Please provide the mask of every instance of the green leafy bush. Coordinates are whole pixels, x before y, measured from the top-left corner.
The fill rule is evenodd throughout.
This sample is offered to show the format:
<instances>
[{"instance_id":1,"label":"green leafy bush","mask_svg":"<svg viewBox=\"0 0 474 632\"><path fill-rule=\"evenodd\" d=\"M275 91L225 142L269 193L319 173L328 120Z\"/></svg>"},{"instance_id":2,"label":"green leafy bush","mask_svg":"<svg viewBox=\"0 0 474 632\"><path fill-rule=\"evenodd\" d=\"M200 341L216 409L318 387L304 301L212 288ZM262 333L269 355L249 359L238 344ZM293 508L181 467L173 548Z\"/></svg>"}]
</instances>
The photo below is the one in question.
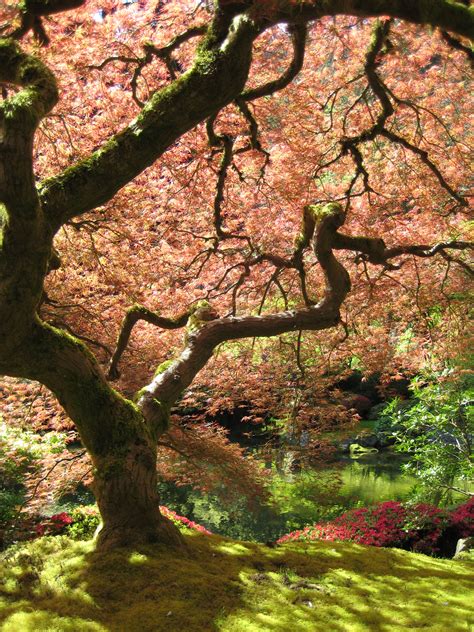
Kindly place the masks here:
<instances>
[{"instance_id":1,"label":"green leafy bush","mask_svg":"<svg viewBox=\"0 0 474 632\"><path fill-rule=\"evenodd\" d=\"M443 372L426 375L412 380L411 387L414 398L410 406L401 407L397 400L392 401L384 410L384 418L389 418L396 429L394 433L397 439L397 449L411 456L409 463L403 467L419 480L414 492L415 498L420 500L448 504L452 503L454 494L468 495L474 484L474 464L473 453L474 431L474 372L449 369Z\"/></svg>"},{"instance_id":2,"label":"green leafy bush","mask_svg":"<svg viewBox=\"0 0 474 632\"><path fill-rule=\"evenodd\" d=\"M33 473L37 467L37 462L41 455L41 451L38 446L38 436L18 428L11 428L0 419L0 540L2 540L5 531L16 515L25 498L26 489L24 484L26 476Z\"/></svg>"},{"instance_id":3,"label":"green leafy bush","mask_svg":"<svg viewBox=\"0 0 474 632\"><path fill-rule=\"evenodd\" d=\"M27 484L29 477L38 476L42 465L42 460L45 456L62 452L65 446L65 434L51 432L41 436L35 433L20 427L10 426L0 418L0 548L16 540L31 537L30 531L34 530L35 521L32 516L23 511L27 498Z\"/></svg>"},{"instance_id":4,"label":"green leafy bush","mask_svg":"<svg viewBox=\"0 0 474 632\"><path fill-rule=\"evenodd\" d=\"M86 540L92 538L100 523L100 515L96 506L91 505L89 506L78 506L68 513L73 522L67 526L65 531L68 536L75 540Z\"/></svg>"}]
</instances>

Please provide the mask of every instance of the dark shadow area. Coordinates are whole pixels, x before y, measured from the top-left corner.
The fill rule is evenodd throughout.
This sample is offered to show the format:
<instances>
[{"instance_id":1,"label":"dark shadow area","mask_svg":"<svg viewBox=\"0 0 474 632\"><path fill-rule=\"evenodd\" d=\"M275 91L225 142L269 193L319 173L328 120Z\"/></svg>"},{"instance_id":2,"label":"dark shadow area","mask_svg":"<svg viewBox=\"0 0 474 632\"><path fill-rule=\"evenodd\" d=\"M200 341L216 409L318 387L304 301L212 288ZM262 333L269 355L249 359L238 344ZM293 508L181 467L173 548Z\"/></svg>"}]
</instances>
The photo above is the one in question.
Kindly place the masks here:
<instances>
[{"instance_id":1,"label":"dark shadow area","mask_svg":"<svg viewBox=\"0 0 474 632\"><path fill-rule=\"evenodd\" d=\"M214 537L197 535L189 538L189 548L184 552L152 546L103 554L93 551L90 544L69 542L64 537L40 541L7 560L6 579L1 612L5 632L36 630L85 630L121 632L158 632L162 630L187 630L194 632L261 630L314 632L320 630L339 632L358 630L390 632L411 629L467 631L474 620L469 598L474 592L473 567L469 563L435 559L392 549L369 548L349 543L314 543L272 548ZM12 575L16 574L17 584L13 585Z\"/></svg>"}]
</instances>

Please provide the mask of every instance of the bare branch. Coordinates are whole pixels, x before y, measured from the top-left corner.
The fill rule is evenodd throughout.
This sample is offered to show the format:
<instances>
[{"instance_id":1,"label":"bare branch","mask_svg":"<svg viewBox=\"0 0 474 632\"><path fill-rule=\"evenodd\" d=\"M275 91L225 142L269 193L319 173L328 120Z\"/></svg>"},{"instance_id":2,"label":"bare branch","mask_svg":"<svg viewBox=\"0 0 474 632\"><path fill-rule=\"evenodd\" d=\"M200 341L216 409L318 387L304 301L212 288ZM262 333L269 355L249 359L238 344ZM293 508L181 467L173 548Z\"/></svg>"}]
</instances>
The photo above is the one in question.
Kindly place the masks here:
<instances>
[{"instance_id":1,"label":"bare branch","mask_svg":"<svg viewBox=\"0 0 474 632\"><path fill-rule=\"evenodd\" d=\"M441 35L444 41L450 46L456 50L462 51L468 58L471 64L474 65L474 52L470 46L464 44L459 40L446 31L442 31Z\"/></svg>"},{"instance_id":2,"label":"bare branch","mask_svg":"<svg viewBox=\"0 0 474 632\"><path fill-rule=\"evenodd\" d=\"M374 191L369 182L369 174L365 167L359 145L368 141L374 141L377 137L382 136L393 142L402 146L418 156L436 177L441 187L445 189L461 206L467 206L467 201L450 186L438 168L429 157L428 152L407 140L386 127L387 120L394 114L394 108L390 96L398 103L412 105L405 101L398 99L384 83L376 72L380 62L380 56L388 36L392 20L386 20L375 24L371 41L366 54L364 69L370 88L380 104L381 110L377 116L373 125L356 136L345 138L340 141L341 151L337 156L324 165L320 166L318 171L338 161L342 156L350 154L356 166L355 174L347 191L348 201L357 180L362 177L363 183L363 191L369 193ZM414 107L418 118L418 109Z\"/></svg>"},{"instance_id":3,"label":"bare branch","mask_svg":"<svg viewBox=\"0 0 474 632\"><path fill-rule=\"evenodd\" d=\"M360 253L357 261L366 261L375 265L382 265L389 269L397 269L401 266L392 264L391 265L390 260L403 255L412 255L417 257L426 258L432 257L439 253L446 258L459 264L469 275L474 275L474 272L470 266L461 260L453 258L444 251L452 249L457 250L474 250L474 243L461 241L440 242L434 245L417 244L387 248L383 239L364 237L350 236L338 233L335 238L333 247L337 250L341 249L350 250Z\"/></svg>"},{"instance_id":4,"label":"bare branch","mask_svg":"<svg viewBox=\"0 0 474 632\"><path fill-rule=\"evenodd\" d=\"M88 65L89 69L103 70L108 64L118 61L127 64L137 64L130 83L132 90L132 97L139 107L146 105L139 98L137 93L138 89L138 80L144 68L152 62L155 57L163 60L167 67L169 73L172 80L176 80L175 63L172 57L172 52L188 40L205 33L208 27L203 25L201 26L192 27L174 38L166 45L162 47L157 47L151 42L146 42L143 46L144 55L140 57L135 55L133 57L124 55L115 55L107 58L97 65Z\"/></svg>"},{"instance_id":5,"label":"bare branch","mask_svg":"<svg viewBox=\"0 0 474 632\"><path fill-rule=\"evenodd\" d=\"M233 156L233 151L234 139L229 136L225 135L220 137L223 147L223 152L218 173L218 178L216 186L216 193L214 199L214 227L219 240L227 235L223 228L222 209L222 204L224 200L224 188L229 166L232 162Z\"/></svg>"},{"instance_id":6,"label":"bare branch","mask_svg":"<svg viewBox=\"0 0 474 632\"><path fill-rule=\"evenodd\" d=\"M251 101L266 96L270 95L284 88L291 83L301 70L304 62L305 48L307 29L306 23L298 25L293 25L289 26L293 47L293 57L289 66L283 75L277 79L269 82L259 87L244 91L239 98L245 101Z\"/></svg>"},{"instance_id":7,"label":"bare branch","mask_svg":"<svg viewBox=\"0 0 474 632\"><path fill-rule=\"evenodd\" d=\"M461 206L467 206L467 201L461 196L448 184L438 168L431 160L427 151L424 150L391 131L385 129L381 131L381 135L396 143L401 145L409 150L419 156L421 160L430 170L434 174L442 188L444 188L452 197L458 201Z\"/></svg>"},{"instance_id":8,"label":"bare branch","mask_svg":"<svg viewBox=\"0 0 474 632\"><path fill-rule=\"evenodd\" d=\"M320 330L335 326L340 320L339 308L350 289L349 275L332 253L332 247L338 228L343 224L345 216L341 204L328 204L322 207L312 207L316 226L313 243L316 256L323 270L326 282L326 291L324 297L317 305L304 309L261 316L251 316L218 318L204 324L188 337L188 342L180 357L165 371L154 378L150 384L140 391L138 405L145 416L153 423L153 415L157 414L155 400L159 401L161 406L169 406L176 400L210 358L216 346L225 341L251 337L273 336L292 331L305 330Z\"/></svg>"},{"instance_id":9,"label":"bare branch","mask_svg":"<svg viewBox=\"0 0 474 632\"><path fill-rule=\"evenodd\" d=\"M178 329L185 326L192 311L191 309L175 318L169 318L163 317L141 305L133 305L127 312L122 324L115 351L111 359L108 371L108 375L109 379L118 379L120 375L118 367L121 357L127 346L133 328L138 321L142 320L161 328L166 329Z\"/></svg>"},{"instance_id":10,"label":"bare branch","mask_svg":"<svg viewBox=\"0 0 474 632\"><path fill-rule=\"evenodd\" d=\"M19 40L31 30L39 44L43 46L49 44L49 39L44 28L41 18L43 17L77 8L85 4L86 0L23 0L20 6L21 10L20 24L17 28L13 29L10 33L6 32L4 36Z\"/></svg>"}]
</instances>

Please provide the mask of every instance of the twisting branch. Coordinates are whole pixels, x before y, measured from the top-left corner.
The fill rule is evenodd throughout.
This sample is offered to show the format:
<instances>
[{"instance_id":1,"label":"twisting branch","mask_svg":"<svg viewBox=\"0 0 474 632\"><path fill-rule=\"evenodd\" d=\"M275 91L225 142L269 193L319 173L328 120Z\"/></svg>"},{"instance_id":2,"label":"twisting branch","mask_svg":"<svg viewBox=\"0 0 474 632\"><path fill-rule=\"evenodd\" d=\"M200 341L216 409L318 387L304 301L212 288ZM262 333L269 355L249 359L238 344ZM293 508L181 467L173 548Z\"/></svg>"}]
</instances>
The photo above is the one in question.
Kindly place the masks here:
<instances>
[{"instance_id":1,"label":"twisting branch","mask_svg":"<svg viewBox=\"0 0 474 632\"><path fill-rule=\"evenodd\" d=\"M233 154L234 139L228 135L224 135L219 138L223 148L223 153L219 168L213 207L214 211L214 226L217 237L220 239L230 235L223 229L222 204L224 200L224 189L229 167L232 164Z\"/></svg>"},{"instance_id":2,"label":"twisting branch","mask_svg":"<svg viewBox=\"0 0 474 632\"><path fill-rule=\"evenodd\" d=\"M362 154L358 146L361 143L373 140L381 133L387 120L394 112L393 106L377 73L377 68L380 63L379 56L388 37L392 20L386 20L382 22L377 22L374 28L370 44L366 54L364 69L370 87L381 106L381 110L377 116L374 124L368 129L353 137L345 138L341 141L341 152L338 158L345 155L350 154L356 166L356 172L350 184L348 191L349 196L357 180L362 176L365 192L374 192L369 183L369 175L364 165Z\"/></svg>"},{"instance_id":3,"label":"twisting branch","mask_svg":"<svg viewBox=\"0 0 474 632\"><path fill-rule=\"evenodd\" d=\"M43 17L77 8L85 4L86 0L24 0L20 5L21 16L19 26L10 32L5 32L4 35L13 39L19 40L23 37L31 30L38 43L43 46L49 44L49 39L42 22Z\"/></svg>"},{"instance_id":4,"label":"twisting branch","mask_svg":"<svg viewBox=\"0 0 474 632\"><path fill-rule=\"evenodd\" d=\"M441 34L442 38L453 48L461 51L466 54L472 65L474 64L474 52L471 47L462 43L461 41L456 38L447 31L442 29ZM471 0L457 0L462 4L469 8L471 5Z\"/></svg>"},{"instance_id":5,"label":"twisting branch","mask_svg":"<svg viewBox=\"0 0 474 632\"><path fill-rule=\"evenodd\" d=\"M251 101L266 96L270 95L284 88L291 83L301 70L304 62L305 48L307 32L307 28L306 24L297 24L288 27L291 36L293 47L293 58L288 68L280 77L261 86L256 88L247 90L242 93L240 98L245 101Z\"/></svg>"},{"instance_id":6,"label":"twisting branch","mask_svg":"<svg viewBox=\"0 0 474 632\"><path fill-rule=\"evenodd\" d=\"M185 42L206 32L208 26L200 26L192 27L174 38L166 45L162 47L157 47L151 42L145 42L142 47L144 52L143 56L135 56L115 55L107 58L97 65L88 65L90 69L102 70L111 63L118 61L127 64L137 64L130 83L132 90L132 97L139 107L144 107L145 104L139 98L137 94L138 86L138 80L144 68L151 63L155 57L164 61L172 80L176 79L176 63L171 54Z\"/></svg>"},{"instance_id":7,"label":"twisting branch","mask_svg":"<svg viewBox=\"0 0 474 632\"><path fill-rule=\"evenodd\" d=\"M162 420L162 411L173 404L211 357L215 348L222 342L250 337L274 336L289 332L305 330L321 330L331 328L340 323L340 308L351 287L349 275L346 269L336 258L333 251L343 249L360 253L360 260L382 265L388 269L390 259L405 254L426 257L442 254L448 249L465 250L474 248L472 243L456 241L439 243L433 246L420 245L387 247L382 239L348 236L338 232L345 219L345 212L340 203L331 203L323 205L309 205L305 210L303 232L295 252L298 258L311 239L315 255L325 276L325 295L317 305L291 311L255 316L214 318L208 322L203 322L188 335L186 347L181 354L165 371L158 374L139 394L138 405L147 419L152 423ZM242 276L246 276L248 264Z\"/></svg>"},{"instance_id":8,"label":"twisting branch","mask_svg":"<svg viewBox=\"0 0 474 632\"><path fill-rule=\"evenodd\" d=\"M270 161L270 153L262 147L259 138L259 129L257 121L255 118L248 105L242 98L238 98L235 103L246 120L249 124L249 131L250 147L245 147L237 151L236 153L242 153L250 148L258 151L264 155L265 159L260 171L260 175L259 180L262 180L265 174L265 171Z\"/></svg>"},{"instance_id":9,"label":"twisting branch","mask_svg":"<svg viewBox=\"0 0 474 632\"><path fill-rule=\"evenodd\" d=\"M383 129L381 135L404 147L420 157L421 161L427 166L437 179L441 187L445 189L452 197L458 201L461 206L467 206L467 200L461 196L455 191L452 188L447 182L436 165L430 160L428 152L414 145L402 137L389 130Z\"/></svg>"},{"instance_id":10,"label":"twisting branch","mask_svg":"<svg viewBox=\"0 0 474 632\"><path fill-rule=\"evenodd\" d=\"M313 0L279 0L270 18L266 16L262 19L266 24L289 23L303 23L326 16L339 14L363 17L376 17L384 15L418 24L429 25L449 31L468 38L474 39L474 16L468 5L469 0L459 0L455 2L451 0L324 0L317 1ZM234 6L239 6L237 1Z\"/></svg>"},{"instance_id":11,"label":"twisting branch","mask_svg":"<svg viewBox=\"0 0 474 632\"><path fill-rule=\"evenodd\" d=\"M248 236L231 233L225 230L223 226L222 207L224 200L224 191L229 169L233 164L234 152L235 137L228 134L218 134L215 132L214 125L219 112L216 112L213 116L209 117L206 122L206 128L209 144L212 148L222 148L222 156L217 174L218 176L213 204L213 220L216 237L213 251L217 249L219 241L227 239L234 239L243 240L247 242L251 250L253 249L251 242ZM262 175L269 158L269 154L261 148L257 138L258 129L256 122L253 118L245 103L241 103L248 112L252 122L255 124L255 128L251 130L251 134L255 134L256 149L257 149L266 155L265 165L262 169ZM253 148L253 137L251 136L251 145L238 151L239 154Z\"/></svg>"},{"instance_id":12,"label":"twisting branch","mask_svg":"<svg viewBox=\"0 0 474 632\"><path fill-rule=\"evenodd\" d=\"M474 65L474 51L468 46L464 44L459 40L446 31L442 31L441 35L444 41L450 46L456 50L462 51L468 58L472 65Z\"/></svg>"},{"instance_id":13,"label":"twisting branch","mask_svg":"<svg viewBox=\"0 0 474 632\"><path fill-rule=\"evenodd\" d=\"M395 96L378 75L377 69L380 64L380 58L389 34L392 19L377 21L374 28L371 41L366 54L364 70L370 88L380 105L381 109L372 126L355 136L344 138L340 141L341 149L338 155L325 164L319 167L315 175L324 168L328 167L336 162L342 157L349 154L355 163L356 170L347 191L347 201L351 196L352 190L360 176L363 181L363 191L369 193L374 191L369 182L369 174L365 167L359 145L369 141L373 141L380 136L384 137L417 155L430 171L434 174L442 188L463 207L467 207L467 201L450 186L435 163L431 160L427 151L422 149L386 127L387 121L395 112L390 96L398 103L413 106L408 102ZM418 118L418 108L414 106L415 112Z\"/></svg>"},{"instance_id":14,"label":"twisting branch","mask_svg":"<svg viewBox=\"0 0 474 632\"><path fill-rule=\"evenodd\" d=\"M127 312L123 321L115 350L113 354L109 365L108 374L109 379L117 379L121 376L118 367L119 363L123 353L127 347L132 330L136 323L141 320L149 323L164 329L178 329L185 326L193 310L189 310L173 319L164 317L152 311L141 305L133 305Z\"/></svg>"},{"instance_id":15,"label":"twisting branch","mask_svg":"<svg viewBox=\"0 0 474 632\"><path fill-rule=\"evenodd\" d=\"M311 207L315 224L313 239L313 246L318 260L323 270L326 282L326 291L324 297L317 305L303 309L259 316L229 317L219 318L203 324L188 336L187 344L180 357L165 371L156 376L140 393L138 404L144 415L153 423L155 418L159 422L163 406L167 407L172 405L212 355L216 346L225 341L251 337L272 336L299 330L320 330L335 326L340 320L339 309L350 289L349 275L332 253L332 247L339 227L343 224L345 216L342 205L335 203Z\"/></svg>"},{"instance_id":16,"label":"twisting branch","mask_svg":"<svg viewBox=\"0 0 474 632\"><path fill-rule=\"evenodd\" d=\"M389 260L405 255L412 255L417 257L426 258L432 257L438 254L461 265L466 272L474 277L474 270L465 262L451 257L445 250L474 250L474 243L461 241L440 242L434 245L428 245L420 244L416 245L396 246L387 248L383 239L377 238L350 236L338 233L334 241L333 247L337 250L341 249L350 250L360 253L355 261L369 262L375 265L382 265L387 269L399 269L400 264L392 264Z\"/></svg>"},{"instance_id":17,"label":"twisting branch","mask_svg":"<svg viewBox=\"0 0 474 632\"><path fill-rule=\"evenodd\" d=\"M306 272L304 266L303 258L305 250L309 247L314 234L316 223L315 217L312 211L313 206L305 206L303 210L303 218L301 230L295 241L295 248L289 264L297 270L300 278L301 290L304 301L307 306L313 305L316 303L308 296L306 285Z\"/></svg>"},{"instance_id":18,"label":"twisting branch","mask_svg":"<svg viewBox=\"0 0 474 632\"><path fill-rule=\"evenodd\" d=\"M471 276L474 276L474 269L465 262L458 258L454 257L443 250L441 250L440 255L448 262L448 266L452 263L455 263L464 269L465 272ZM449 269L448 267L447 273L448 273Z\"/></svg>"}]
</instances>

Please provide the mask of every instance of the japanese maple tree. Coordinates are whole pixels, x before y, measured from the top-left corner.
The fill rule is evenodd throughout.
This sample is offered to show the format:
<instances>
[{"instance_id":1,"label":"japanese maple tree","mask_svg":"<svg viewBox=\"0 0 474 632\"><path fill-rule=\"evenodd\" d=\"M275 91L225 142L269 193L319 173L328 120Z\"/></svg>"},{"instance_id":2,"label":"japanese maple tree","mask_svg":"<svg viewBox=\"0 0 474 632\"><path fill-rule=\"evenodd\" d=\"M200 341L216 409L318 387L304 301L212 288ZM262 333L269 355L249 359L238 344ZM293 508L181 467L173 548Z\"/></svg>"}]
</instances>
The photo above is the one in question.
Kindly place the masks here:
<instances>
[{"instance_id":1,"label":"japanese maple tree","mask_svg":"<svg viewBox=\"0 0 474 632\"><path fill-rule=\"evenodd\" d=\"M445 0L315 0L125 3L108 0L26 0L20 5L8 1L0 11L0 78L3 99L0 104L0 373L39 382L52 392L75 425L94 465L94 491L104 523L97 542L102 549L146 540L180 544L180 533L158 510L156 462L165 432L172 437L170 410L220 347L219 377L255 386L258 376L270 381L286 372L286 359L278 365L273 348L242 346L241 355L250 362L258 352L258 373L232 365L238 354L229 341L290 335L301 374L314 349L326 343L337 354L342 330L364 329L361 347L377 361L393 352L389 341L417 318L423 325L412 326L413 337L450 346L453 327L463 328L465 284L473 272L467 261L469 146L467 81L473 54L466 40L474 35L474 11L466 2ZM433 307L441 305L448 315L443 336L432 332ZM302 340L301 331L317 332Z\"/></svg>"}]
</instances>

